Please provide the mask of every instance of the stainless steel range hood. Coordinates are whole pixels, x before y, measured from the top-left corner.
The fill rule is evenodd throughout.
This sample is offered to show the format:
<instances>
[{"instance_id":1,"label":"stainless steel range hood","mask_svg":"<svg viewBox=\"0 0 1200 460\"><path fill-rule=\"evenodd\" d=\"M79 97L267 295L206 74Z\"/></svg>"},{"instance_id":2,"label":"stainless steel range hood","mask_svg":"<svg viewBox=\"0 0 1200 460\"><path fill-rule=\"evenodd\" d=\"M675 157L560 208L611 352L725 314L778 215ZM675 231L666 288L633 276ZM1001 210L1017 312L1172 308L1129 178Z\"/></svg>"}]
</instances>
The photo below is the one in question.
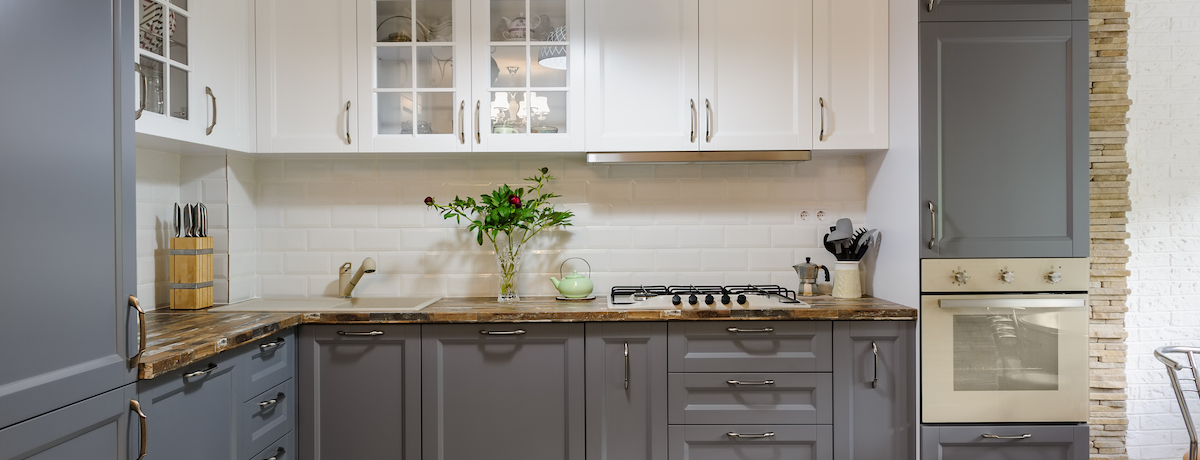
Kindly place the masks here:
<instances>
[{"instance_id":1,"label":"stainless steel range hood","mask_svg":"<svg viewBox=\"0 0 1200 460\"><path fill-rule=\"evenodd\" d=\"M795 162L811 160L811 151L805 150L785 150L781 151L671 151L649 152L590 152L586 154L586 163L591 164L608 164L615 163L638 164L680 164L703 163L736 163L759 162Z\"/></svg>"}]
</instances>

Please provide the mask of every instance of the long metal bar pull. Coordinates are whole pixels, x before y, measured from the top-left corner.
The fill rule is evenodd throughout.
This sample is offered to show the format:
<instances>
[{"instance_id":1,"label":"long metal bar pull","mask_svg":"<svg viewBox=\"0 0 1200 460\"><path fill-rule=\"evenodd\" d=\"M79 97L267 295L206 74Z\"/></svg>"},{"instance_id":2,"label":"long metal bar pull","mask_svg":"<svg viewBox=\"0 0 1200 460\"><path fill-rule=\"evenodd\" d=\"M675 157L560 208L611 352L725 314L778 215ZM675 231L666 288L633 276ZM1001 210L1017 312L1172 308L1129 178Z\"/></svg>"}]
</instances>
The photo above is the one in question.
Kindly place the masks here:
<instances>
[{"instance_id":1,"label":"long metal bar pull","mask_svg":"<svg viewBox=\"0 0 1200 460\"><path fill-rule=\"evenodd\" d=\"M481 138L479 117L481 106L481 101L477 99L477 103L475 109L474 124L476 133L475 134L476 143L481 145Z\"/></svg>"},{"instance_id":2,"label":"long metal bar pull","mask_svg":"<svg viewBox=\"0 0 1200 460\"><path fill-rule=\"evenodd\" d=\"M1032 437L1032 434L1028 433L1026 433L1019 435L1008 436L989 434L983 434L982 437L989 439L1027 439Z\"/></svg>"},{"instance_id":3,"label":"long metal bar pull","mask_svg":"<svg viewBox=\"0 0 1200 460\"><path fill-rule=\"evenodd\" d=\"M345 112L345 130L347 145L353 144L352 143L350 128L350 117L351 101L347 101L344 108Z\"/></svg>"},{"instance_id":4,"label":"long metal bar pull","mask_svg":"<svg viewBox=\"0 0 1200 460\"><path fill-rule=\"evenodd\" d=\"M823 98L819 98L820 114L820 124L819 141L825 141L825 114L826 106L824 102Z\"/></svg>"},{"instance_id":5,"label":"long metal bar pull","mask_svg":"<svg viewBox=\"0 0 1200 460\"><path fill-rule=\"evenodd\" d=\"M935 0L929 0L927 6L927 10L928 12L932 12L934 8L935 4Z\"/></svg>"},{"instance_id":6,"label":"long metal bar pull","mask_svg":"<svg viewBox=\"0 0 1200 460\"><path fill-rule=\"evenodd\" d=\"M130 295L128 297L128 305L136 309L138 313L137 320L139 332L138 351L129 359L132 361L137 359L146 349L147 338L146 319L146 312L140 307L140 303L136 296Z\"/></svg>"},{"instance_id":7,"label":"long metal bar pull","mask_svg":"<svg viewBox=\"0 0 1200 460\"><path fill-rule=\"evenodd\" d=\"M775 432L767 432L759 434L743 434L735 432L728 432L727 435L728 437L737 438L767 438L775 436Z\"/></svg>"},{"instance_id":8,"label":"long metal bar pull","mask_svg":"<svg viewBox=\"0 0 1200 460\"><path fill-rule=\"evenodd\" d=\"M206 86L205 90L207 96L211 97L212 101L212 124L206 127L206 135L210 135L217 124L217 100L211 88Z\"/></svg>"},{"instance_id":9,"label":"long metal bar pull","mask_svg":"<svg viewBox=\"0 0 1200 460\"><path fill-rule=\"evenodd\" d=\"M766 327L758 329L744 329L736 327L729 327L725 329L732 333L767 333L775 331L772 327Z\"/></svg>"},{"instance_id":10,"label":"long metal bar pull","mask_svg":"<svg viewBox=\"0 0 1200 460\"><path fill-rule=\"evenodd\" d=\"M285 342L283 338L276 340L276 341L260 345L260 351L266 351L274 349L284 344Z\"/></svg>"},{"instance_id":11,"label":"long metal bar pull","mask_svg":"<svg viewBox=\"0 0 1200 460\"><path fill-rule=\"evenodd\" d=\"M459 116L460 138L460 144L465 144L465 131L464 120L465 104L465 100L462 100L460 104Z\"/></svg>"},{"instance_id":12,"label":"long metal bar pull","mask_svg":"<svg viewBox=\"0 0 1200 460\"><path fill-rule=\"evenodd\" d=\"M195 371L182 375L186 379L203 376L207 375L216 370L219 366L215 364L210 364L207 368L200 370Z\"/></svg>"},{"instance_id":13,"label":"long metal bar pull","mask_svg":"<svg viewBox=\"0 0 1200 460\"><path fill-rule=\"evenodd\" d=\"M713 110L710 101L705 98L705 102L707 114L706 139L706 142L711 143L713 137L713 133L712 133L714 121L713 120Z\"/></svg>"},{"instance_id":14,"label":"long metal bar pull","mask_svg":"<svg viewBox=\"0 0 1200 460\"><path fill-rule=\"evenodd\" d=\"M142 460L147 454L148 439L147 434L148 419L140 407L140 403L136 400L130 399L130 409L136 413L139 418L140 432L140 437L139 454L136 458L136 460Z\"/></svg>"},{"instance_id":15,"label":"long metal bar pull","mask_svg":"<svg viewBox=\"0 0 1200 460\"><path fill-rule=\"evenodd\" d=\"M879 353L877 345L875 341L871 341L871 348L873 353L874 367L874 377L871 383L871 388L877 388L879 378L878 369L878 365Z\"/></svg>"},{"instance_id":16,"label":"long metal bar pull","mask_svg":"<svg viewBox=\"0 0 1200 460\"><path fill-rule=\"evenodd\" d=\"M624 389L628 390L630 382L630 367L629 350L629 346L628 342L625 342L624 345Z\"/></svg>"},{"instance_id":17,"label":"long metal bar pull","mask_svg":"<svg viewBox=\"0 0 1200 460\"><path fill-rule=\"evenodd\" d=\"M697 108L696 110L695 100L691 98L690 103L691 113L692 115L691 122L691 127L690 142L695 144L697 133L698 123Z\"/></svg>"},{"instance_id":18,"label":"long metal bar pull","mask_svg":"<svg viewBox=\"0 0 1200 460\"><path fill-rule=\"evenodd\" d=\"M379 336L384 335L384 331L375 330L367 332L356 332L338 331L337 334L343 336Z\"/></svg>"},{"instance_id":19,"label":"long metal bar pull","mask_svg":"<svg viewBox=\"0 0 1200 460\"><path fill-rule=\"evenodd\" d=\"M277 460L284 455L286 451L283 447L279 447L276 453L272 456L265 459L263 460Z\"/></svg>"},{"instance_id":20,"label":"long metal bar pull","mask_svg":"<svg viewBox=\"0 0 1200 460\"><path fill-rule=\"evenodd\" d=\"M937 233L937 220L936 216L937 212L935 204L932 201L928 201L927 203L931 218L931 231L930 238L928 242L928 248L933 250L935 242Z\"/></svg>"},{"instance_id":21,"label":"long metal bar pull","mask_svg":"<svg viewBox=\"0 0 1200 460\"><path fill-rule=\"evenodd\" d=\"M139 69L137 64L135 64L135 70L140 75L141 85L140 95L141 97L138 109L135 112L135 120L139 119L143 112L146 106L147 90L148 81L144 72Z\"/></svg>"},{"instance_id":22,"label":"long metal bar pull","mask_svg":"<svg viewBox=\"0 0 1200 460\"><path fill-rule=\"evenodd\" d=\"M503 331L481 330L478 332L482 335L522 335L526 334L526 331L522 329L517 329L510 331Z\"/></svg>"},{"instance_id":23,"label":"long metal bar pull","mask_svg":"<svg viewBox=\"0 0 1200 460\"><path fill-rule=\"evenodd\" d=\"M775 384L775 380L768 379L767 380L757 381L747 381L731 380L727 380L727 384L734 385L771 385Z\"/></svg>"}]
</instances>

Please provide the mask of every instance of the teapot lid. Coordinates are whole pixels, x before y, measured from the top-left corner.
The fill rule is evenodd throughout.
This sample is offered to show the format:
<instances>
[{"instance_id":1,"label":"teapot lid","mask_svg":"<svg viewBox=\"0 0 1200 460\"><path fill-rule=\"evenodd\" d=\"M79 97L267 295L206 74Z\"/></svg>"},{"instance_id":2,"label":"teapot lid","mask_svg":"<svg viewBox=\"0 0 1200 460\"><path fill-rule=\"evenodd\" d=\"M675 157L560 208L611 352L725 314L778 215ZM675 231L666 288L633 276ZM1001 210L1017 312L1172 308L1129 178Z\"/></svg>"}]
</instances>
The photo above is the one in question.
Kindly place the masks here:
<instances>
[{"instance_id":1,"label":"teapot lid","mask_svg":"<svg viewBox=\"0 0 1200 460\"><path fill-rule=\"evenodd\" d=\"M573 270L572 274L570 275L565 276L564 279L574 279L585 278L585 276L584 275L580 275L577 270Z\"/></svg>"}]
</instances>

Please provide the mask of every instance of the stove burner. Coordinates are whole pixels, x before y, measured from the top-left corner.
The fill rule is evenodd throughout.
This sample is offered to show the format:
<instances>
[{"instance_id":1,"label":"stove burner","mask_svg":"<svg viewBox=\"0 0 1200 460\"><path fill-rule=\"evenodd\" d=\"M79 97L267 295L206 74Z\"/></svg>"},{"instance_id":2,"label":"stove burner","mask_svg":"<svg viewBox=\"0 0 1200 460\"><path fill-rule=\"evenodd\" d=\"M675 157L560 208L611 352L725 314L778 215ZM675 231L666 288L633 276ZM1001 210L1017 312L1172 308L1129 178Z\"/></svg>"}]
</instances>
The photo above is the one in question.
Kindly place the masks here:
<instances>
[{"instance_id":1,"label":"stove burner","mask_svg":"<svg viewBox=\"0 0 1200 460\"><path fill-rule=\"evenodd\" d=\"M777 285L730 285L726 286L712 285L695 285L649 286L642 285L638 286L615 286L611 289L610 298L616 305L627 305L639 300L660 296L672 296L673 304L680 305L673 300L686 297L689 304L694 305L698 304L701 296L707 305L713 305L718 295L721 303L727 305L731 303L731 298L736 297L739 304L745 304L747 296L755 295L769 297L786 304L799 304L804 303L797 299L795 291L789 290ZM624 302L616 299L631 299Z\"/></svg>"}]
</instances>

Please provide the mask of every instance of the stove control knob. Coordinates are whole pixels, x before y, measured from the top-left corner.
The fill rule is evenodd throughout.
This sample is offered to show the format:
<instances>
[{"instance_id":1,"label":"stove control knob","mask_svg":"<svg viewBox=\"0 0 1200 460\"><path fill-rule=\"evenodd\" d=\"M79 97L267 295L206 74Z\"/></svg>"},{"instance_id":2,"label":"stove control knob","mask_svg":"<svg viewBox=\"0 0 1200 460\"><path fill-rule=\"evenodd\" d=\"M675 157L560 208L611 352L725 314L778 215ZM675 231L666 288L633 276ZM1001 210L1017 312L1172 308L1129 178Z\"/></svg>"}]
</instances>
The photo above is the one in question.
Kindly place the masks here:
<instances>
[{"instance_id":1,"label":"stove control knob","mask_svg":"<svg viewBox=\"0 0 1200 460\"><path fill-rule=\"evenodd\" d=\"M731 299L729 295L727 294L722 294L721 299L721 303L725 305L729 305L731 303Z\"/></svg>"},{"instance_id":2,"label":"stove control knob","mask_svg":"<svg viewBox=\"0 0 1200 460\"><path fill-rule=\"evenodd\" d=\"M737 299L737 303L740 305L746 305L747 303L747 299L745 295L738 295Z\"/></svg>"},{"instance_id":3,"label":"stove control knob","mask_svg":"<svg viewBox=\"0 0 1200 460\"><path fill-rule=\"evenodd\" d=\"M679 295L674 295L671 301L673 305L678 306L682 303L681 299Z\"/></svg>"},{"instance_id":4,"label":"stove control knob","mask_svg":"<svg viewBox=\"0 0 1200 460\"><path fill-rule=\"evenodd\" d=\"M1048 283L1055 284L1059 283L1062 279L1062 274L1055 269L1048 274L1046 278Z\"/></svg>"},{"instance_id":5,"label":"stove control knob","mask_svg":"<svg viewBox=\"0 0 1200 460\"><path fill-rule=\"evenodd\" d=\"M1000 271L1000 278L1003 283L1007 284L1012 283L1015 279L1015 274L1006 269Z\"/></svg>"},{"instance_id":6,"label":"stove control knob","mask_svg":"<svg viewBox=\"0 0 1200 460\"><path fill-rule=\"evenodd\" d=\"M965 285L970 278L970 274L969 276L965 270L960 267L954 272L954 283L960 285Z\"/></svg>"},{"instance_id":7,"label":"stove control knob","mask_svg":"<svg viewBox=\"0 0 1200 460\"><path fill-rule=\"evenodd\" d=\"M706 304L712 306L715 302L714 297L710 294L707 294L704 300Z\"/></svg>"},{"instance_id":8,"label":"stove control knob","mask_svg":"<svg viewBox=\"0 0 1200 460\"><path fill-rule=\"evenodd\" d=\"M688 296L688 303L691 305L696 305L698 304L698 300L697 295L693 294Z\"/></svg>"}]
</instances>

